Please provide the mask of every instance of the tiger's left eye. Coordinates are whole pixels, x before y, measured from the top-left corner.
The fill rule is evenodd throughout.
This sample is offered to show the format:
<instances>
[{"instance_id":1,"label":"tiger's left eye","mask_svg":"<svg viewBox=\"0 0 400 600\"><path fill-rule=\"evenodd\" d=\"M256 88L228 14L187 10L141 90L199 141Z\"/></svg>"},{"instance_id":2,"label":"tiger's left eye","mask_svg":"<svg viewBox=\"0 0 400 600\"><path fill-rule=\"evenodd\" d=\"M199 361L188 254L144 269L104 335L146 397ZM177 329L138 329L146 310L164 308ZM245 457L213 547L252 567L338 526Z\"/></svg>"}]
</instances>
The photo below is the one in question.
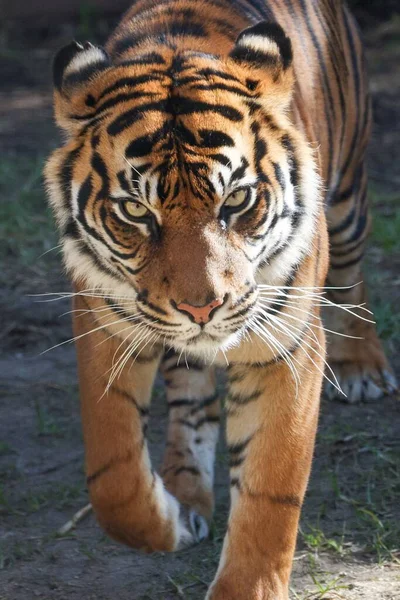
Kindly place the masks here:
<instances>
[{"instance_id":1,"label":"tiger's left eye","mask_svg":"<svg viewBox=\"0 0 400 600\"><path fill-rule=\"evenodd\" d=\"M150 216L150 211L144 205L139 202L128 200L120 200L120 206L123 213L128 219L134 220L141 219L145 217Z\"/></svg>"},{"instance_id":2,"label":"tiger's left eye","mask_svg":"<svg viewBox=\"0 0 400 600\"><path fill-rule=\"evenodd\" d=\"M234 209L238 209L242 207L246 203L249 198L250 193L248 189L241 189L233 193L225 200L224 206Z\"/></svg>"}]
</instances>

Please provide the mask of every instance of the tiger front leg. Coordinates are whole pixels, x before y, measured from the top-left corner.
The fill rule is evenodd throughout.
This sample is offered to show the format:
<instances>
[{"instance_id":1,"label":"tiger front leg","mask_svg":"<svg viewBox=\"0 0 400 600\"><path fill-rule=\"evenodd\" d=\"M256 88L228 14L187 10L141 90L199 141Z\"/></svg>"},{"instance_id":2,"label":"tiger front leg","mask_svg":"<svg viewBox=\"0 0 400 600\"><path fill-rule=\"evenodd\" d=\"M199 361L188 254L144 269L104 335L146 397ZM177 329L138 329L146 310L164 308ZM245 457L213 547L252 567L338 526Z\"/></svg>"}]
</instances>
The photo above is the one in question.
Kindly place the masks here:
<instances>
[{"instance_id":1,"label":"tiger front leg","mask_svg":"<svg viewBox=\"0 0 400 600\"><path fill-rule=\"evenodd\" d=\"M97 310L93 310L81 296L75 298L74 327L77 348L87 480L90 497L97 519L106 532L118 541L147 552L156 551L174 551L197 542L196 531L190 528L185 509L174 496L165 489L162 479L151 467L146 438L147 417L153 381L159 364L161 349L144 344L137 361L131 359L106 392L112 366L123 357L128 346L104 324L113 322L105 316L106 307L100 308L101 326L96 318Z\"/></svg>"},{"instance_id":2,"label":"tiger front leg","mask_svg":"<svg viewBox=\"0 0 400 600\"><path fill-rule=\"evenodd\" d=\"M165 354L161 369L165 379L169 416L167 443L161 471L166 488L188 509L188 518L196 524L199 540L207 536L214 506L213 488L215 452L218 439L220 415L220 400L216 391L216 381L214 369L193 358L183 359L179 354L171 350Z\"/></svg>"},{"instance_id":3,"label":"tiger front leg","mask_svg":"<svg viewBox=\"0 0 400 600\"><path fill-rule=\"evenodd\" d=\"M207 596L207 600L287 600L289 582L301 508L309 476L318 416L325 344L321 330L318 330L314 359L319 371L299 347L291 356L300 380L297 386L288 365L282 361L264 366L235 365L230 368L230 389L227 401L227 435L231 469L231 512L217 575Z\"/></svg>"}]
</instances>

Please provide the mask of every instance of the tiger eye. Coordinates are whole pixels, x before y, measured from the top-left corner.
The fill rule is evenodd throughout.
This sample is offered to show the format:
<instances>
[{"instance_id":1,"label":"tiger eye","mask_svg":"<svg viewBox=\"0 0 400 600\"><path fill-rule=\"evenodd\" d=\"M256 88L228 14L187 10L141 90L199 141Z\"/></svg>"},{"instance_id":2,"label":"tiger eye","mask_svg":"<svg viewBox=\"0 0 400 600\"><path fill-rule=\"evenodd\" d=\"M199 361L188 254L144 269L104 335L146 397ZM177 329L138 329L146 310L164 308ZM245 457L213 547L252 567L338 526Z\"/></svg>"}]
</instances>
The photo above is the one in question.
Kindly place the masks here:
<instances>
[{"instance_id":1,"label":"tiger eye","mask_svg":"<svg viewBox=\"0 0 400 600\"><path fill-rule=\"evenodd\" d=\"M248 197L248 190L246 189L241 189L243 190L238 190L238 191L231 194L227 199L224 204L229 207L238 207L246 201Z\"/></svg>"},{"instance_id":2,"label":"tiger eye","mask_svg":"<svg viewBox=\"0 0 400 600\"><path fill-rule=\"evenodd\" d=\"M121 204L123 208L123 212L124 212L126 216L135 219L139 219L144 217L148 215L149 213L148 209L142 204L138 202L134 201L123 201Z\"/></svg>"}]
</instances>

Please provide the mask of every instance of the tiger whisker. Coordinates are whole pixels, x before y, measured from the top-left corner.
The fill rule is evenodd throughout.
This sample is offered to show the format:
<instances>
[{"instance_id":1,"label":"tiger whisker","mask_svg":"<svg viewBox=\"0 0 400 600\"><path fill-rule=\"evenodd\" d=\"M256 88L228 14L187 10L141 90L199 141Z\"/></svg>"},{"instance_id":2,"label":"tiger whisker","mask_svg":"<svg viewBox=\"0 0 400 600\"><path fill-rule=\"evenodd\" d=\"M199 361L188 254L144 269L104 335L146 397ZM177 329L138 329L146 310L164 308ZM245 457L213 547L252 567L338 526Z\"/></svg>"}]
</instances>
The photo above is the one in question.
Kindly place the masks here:
<instances>
[{"instance_id":1,"label":"tiger whisker","mask_svg":"<svg viewBox=\"0 0 400 600\"><path fill-rule=\"evenodd\" d=\"M147 341L144 347L147 346L148 341L153 339L157 334L150 331L146 331L140 339L134 342L130 351L126 356L118 368L117 372L116 377L119 377L126 365L128 361L132 356L136 350L141 346L143 342Z\"/></svg>"},{"instance_id":2,"label":"tiger whisker","mask_svg":"<svg viewBox=\"0 0 400 600\"><path fill-rule=\"evenodd\" d=\"M269 289L273 290L282 289L311 290L342 290L346 289L347 290L352 289L362 284L364 282L360 281L356 283L349 286L277 286L265 284L258 284L258 289Z\"/></svg>"},{"instance_id":3,"label":"tiger whisker","mask_svg":"<svg viewBox=\"0 0 400 600\"><path fill-rule=\"evenodd\" d=\"M136 340L139 334L141 329L144 330L143 324L140 323L133 325L126 329L132 329L132 331L128 334L125 337L120 343L116 349L113 355L111 363L111 367L106 373L112 372L114 368L117 368L118 363L122 360L126 353L129 349L131 344ZM115 359L121 346L127 343L129 339L132 335L135 335L135 338L129 342L127 347L122 354L115 363Z\"/></svg>"},{"instance_id":4,"label":"tiger whisker","mask_svg":"<svg viewBox=\"0 0 400 600\"><path fill-rule=\"evenodd\" d=\"M125 161L129 166L131 168L138 174L141 179L143 178L143 174L138 171L135 166L130 163L126 157L127 156L122 155Z\"/></svg>"},{"instance_id":5,"label":"tiger whisker","mask_svg":"<svg viewBox=\"0 0 400 600\"><path fill-rule=\"evenodd\" d=\"M301 340L300 347L324 378L340 392L345 396L344 392L342 390L335 374L323 355L321 354L307 342L303 339L308 335L304 334ZM285 333L296 342L300 341L291 331L303 333L300 329L290 324L283 324L280 319L272 315L267 315L264 310L262 313L266 319L262 319L270 326ZM332 381L313 359L303 346L306 346L311 349L314 353L322 359L325 365L333 377L334 381ZM318 344L321 349L322 349L319 343ZM272 324L275 323L276 327Z\"/></svg>"},{"instance_id":6,"label":"tiger whisker","mask_svg":"<svg viewBox=\"0 0 400 600\"><path fill-rule=\"evenodd\" d=\"M280 354L285 362L288 366L292 374L296 388L296 396L297 398L300 380L296 367L289 352L276 338L272 333L273 332L267 330L259 324L258 320L253 319L249 327L262 341L267 344L267 345L273 354L276 350Z\"/></svg>"},{"instance_id":7,"label":"tiger whisker","mask_svg":"<svg viewBox=\"0 0 400 600\"><path fill-rule=\"evenodd\" d=\"M152 343L151 348L153 348L155 344L161 336L161 334L154 333L146 343L140 349L134 357L129 368L129 373L133 365L139 356L145 349L150 343Z\"/></svg>"},{"instance_id":8,"label":"tiger whisker","mask_svg":"<svg viewBox=\"0 0 400 600\"><path fill-rule=\"evenodd\" d=\"M256 335L270 347L270 344L272 344L272 352L277 352L282 358L287 365L292 375L295 385L295 396L297 399L298 395L300 382L300 378L295 364L291 357L289 352L280 344L274 335L270 332L266 332L265 328L261 327L258 329L254 329Z\"/></svg>"},{"instance_id":9,"label":"tiger whisker","mask_svg":"<svg viewBox=\"0 0 400 600\"><path fill-rule=\"evenodd\" d=\"M227 366L229 367L229 363L230 364L225 352L222 348L220 350L223 355Z\"/></svg>"},{"instance_id":10,"label":"tiger whisker","mask_svg":"<svg viewBox=\"0 0 400 600\"><path fill-rule=\"evenodd\" d=\"M144 335L140 336L142 332L140 331L141 325L138 325L139 331L132 332L137 334L128 347L123 353L115 365L112 366L112 371L109 378L105 391L102 397L108 392L116 378L119 377L127 362L134 352L140 345L144 341L151 335L151 332L145 330Z\"/></svg>"},{"instance_id":11,"label":"tiger whisker","mask_svg":"<svg viewBox=\"0 0 400 600\"><path fill-rule=\"evenodd\" d=\"M180 362L180 360L184 351L183 347L179 355L177 362L177 366L179 366Z\"/></svg>"},{"instance_id":12,"label":"tiger whisker","mask_svg":"<svg viewBox=\"0 0 400 600\"><path fill-rule=\"evenodd\" d=\"M259 321L258 316L256 318L256 322L259 327L264 335L271 337L270 341L273 345L273 348L269 347L272 352L274 349L284 356L288 356L290 359L292 365L294 366L294 361L298 362L302 366L300 361L298 361L295 357L291 356L289 350L273 335L271 331L266 329ZM300 380L296 369L296 382L300 383Z\"/></svg>"},{"instance_id":13,"label":"tiger whisker","mask_svg":"<svg viewBox=\"0 0 400 600\"><path fill-rule=\"evenodd\" d=\"M57 249L61 249L63 246L63 244L59 244L47 250L38 256L37 259L39 260L51 252L57 250Z\"/></svg>"},{"instance_id":14,"label":"tiger whisker","mask_svg":"<svg viewBox=\"0 0 400 600\"><path fill-rule=\"evenodd\" d=\"M254 333L265 343L266 343L272 352L277 351L289 368L291 372L296 388L296 397L297 399L300 383L300 378L295 363L299 364L304 369L311 374L311 371L306 367L296 358L290 355L290 353L276 338L272 333L259 323L257 330L253 328ZM270 344L272 344L272 349Z\"/></svg>"},{"instance_id":15,"label":"tiger whisker","mask_svg":"<svg viewBox=\"0 0 400 600\"><path fill-rule=\"evenodd\" d=\"M110 289L109 293L101 292L94 290L85 290L77 292L51 292L39 294L32 294L28 297L45 297L46 299L38 301L40 302L50 302L55 301L61 299L68 299L73 298L78 296L94 298L101 298L110 299L110 295L114 301L136 301L136 297L132 296L114 296L114 291ZM55 297L51 298L46 298L54 295Z\"/></svg>"},{"instance_id":16,"label":"tiger whisker","mask_svg":"<svg viewBox=\"0 0 400 600\"><path fill-rule=\"evenodd\" d=\"M63 345L68 343L72 343L86 336L106 328L106 327L126 321L126 319L121 319L116 321L112 321L109 323L104 324L89 331L59 343L41 352L40 355L42 355ZM112 316L114 315L109 315Z\"/></svg>"},{"instance_id":17,"label":"tiger whisker","mask_svg":"<svg viewBox=\"0 0 400 600\"><path fill-rule=\"evenodd\" d=\"M59 317L63 317L67 315L74 314L78 317L83 316L87 314L96 314L113 310L114 313L123 314L129 307L125 306L123 310L118 304L107 304L107 306L101 306L96 308L90 309L74 309L60 314ZM128 316L133 316L140 313L133 313ZM136 306L132 306L131 308L136 308Z\"/></svg>"},{"instance_id":18,"label":"tiger whisker","mask_svg":"<svg viewBox=\"0 0 400 600\"><path fill-rule=\"evenodd\" d=\"M365 339L359 336L354 336L331 330L327 328L322 325L318 325L314 323L308 323L309 327L313 327L324 331L332 334L351 339ZM265 308L269 312L273 312L301 323L304 323L304 320L287 313L283 313L277 309L275 309L270 305L266 303L260 302L258 303ZM302 309L295 309L299 312L309 315L309 311Z\"/></svg>"},{"instance_id":19,"label":"tiger whisker","mask_svg":"<svg viewBox=\"0 0 400 600\"><path fill-rule=\"evenodd\" d=\"M113 338L114 337L119 336L133 327L136 327L141 324L135 323L137 324L133 325L132 324L125 328L121 330L119 330L113 333L100 342L95 346L96 348L100 346L104 343ZM126 322L130 322L131 323L135 321L139 320L139 316L131 319L125 319ZM127 340L125 339L124 338L119 347Z\"/></svg>"},{"instance_id":20,"label":"tiger whisker","mask_svg":"<svg viewBox=\"0 0 400 600\"><path fill-rule=\"evenodd\" d=\"M283 299L274 301L274 297L271 297L274 303L279 304L281 301L281 305L285 305L297 307L297 303L293 302L293 298L306 299L313 301L313 306L336 308L343 310L360 319L370 323L376 323L374 321L354 312L357 309L362 310L370 314L374 314L370 310L365 308L364 304L355 305L351 304L337 304L327 299L322 297L317 297L318 302L314 302L316 298L311 296L298 296L291 295L290 298ZM265 295L260 295L263 297Z\"/></svg>"}]
</instances>

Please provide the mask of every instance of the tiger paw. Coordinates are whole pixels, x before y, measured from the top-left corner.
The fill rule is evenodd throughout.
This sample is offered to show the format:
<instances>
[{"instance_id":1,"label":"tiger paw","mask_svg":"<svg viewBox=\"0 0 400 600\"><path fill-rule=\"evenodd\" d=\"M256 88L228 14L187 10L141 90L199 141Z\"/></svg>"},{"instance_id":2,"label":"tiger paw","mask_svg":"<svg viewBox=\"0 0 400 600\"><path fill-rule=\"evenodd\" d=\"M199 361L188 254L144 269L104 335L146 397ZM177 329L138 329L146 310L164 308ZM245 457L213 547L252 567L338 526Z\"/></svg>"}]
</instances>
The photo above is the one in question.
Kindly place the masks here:
<instances>
[{"instance_id":1,"label":"tiger paw","mask_svg":"<svg viewBox=\"0 0 400 600\"><path fill-rule=\"evenodd\" d=\"M185 526L185 530L190 531L191 537L183 536L181 537L180 542L177 548L177 551L190 547L199 543L208 537L209 533L209 525L205 518L189 507L181 506L180 515L180 522Z\"/></svg>"},{"instance_id":2,"label":"tiger paw","mask_svg":"<svg viewBox=\"0 0 400 600\"><path fill-rule=\"evenodd\" d=\"M336 382L331 372L326 371L326 375L331 381L325 380L325 387L324 392L328 399L351 403L376 401L387 395L395 393L399 388L394 374L387 359L373 321L368 319L358 317L353 313L336 310L327 320L327 327L329 331L327 348L329 365L336 377ZM338 383L337 388L332 383ZM337 331L339 335L332 334Z\"/></svg>"},{"instance_id":3,"label":"tiger paw","mask_svg":"<svg viewBox=\"0 0 400 600\"><path fill-rule=\"evenodd\" d=\"M288 600L288 594L284 586L277 586L282 589L276 589L276 585L272 586L265 582L255 579L248 586L238 574L232 581L227 581L223 579L217 579L212 585L207 595L205 600Z\"/></svg>"},{"instance_id":4,"label":"tiger paw","mask_svg":"<svg viewBox=\"0 0 400 600\"><path fill-rule=\"evenodd\" d=\"M372 402L380 399L385 395L390 395L396 393L399 388L395 377L389 366L381 369L355 363L331 363L331 367L336 376L340 388L342 392L329 382L325 382L324 393L329 400L336 400L349 403L366 402Z\"/></svg>"}]
</instances>

